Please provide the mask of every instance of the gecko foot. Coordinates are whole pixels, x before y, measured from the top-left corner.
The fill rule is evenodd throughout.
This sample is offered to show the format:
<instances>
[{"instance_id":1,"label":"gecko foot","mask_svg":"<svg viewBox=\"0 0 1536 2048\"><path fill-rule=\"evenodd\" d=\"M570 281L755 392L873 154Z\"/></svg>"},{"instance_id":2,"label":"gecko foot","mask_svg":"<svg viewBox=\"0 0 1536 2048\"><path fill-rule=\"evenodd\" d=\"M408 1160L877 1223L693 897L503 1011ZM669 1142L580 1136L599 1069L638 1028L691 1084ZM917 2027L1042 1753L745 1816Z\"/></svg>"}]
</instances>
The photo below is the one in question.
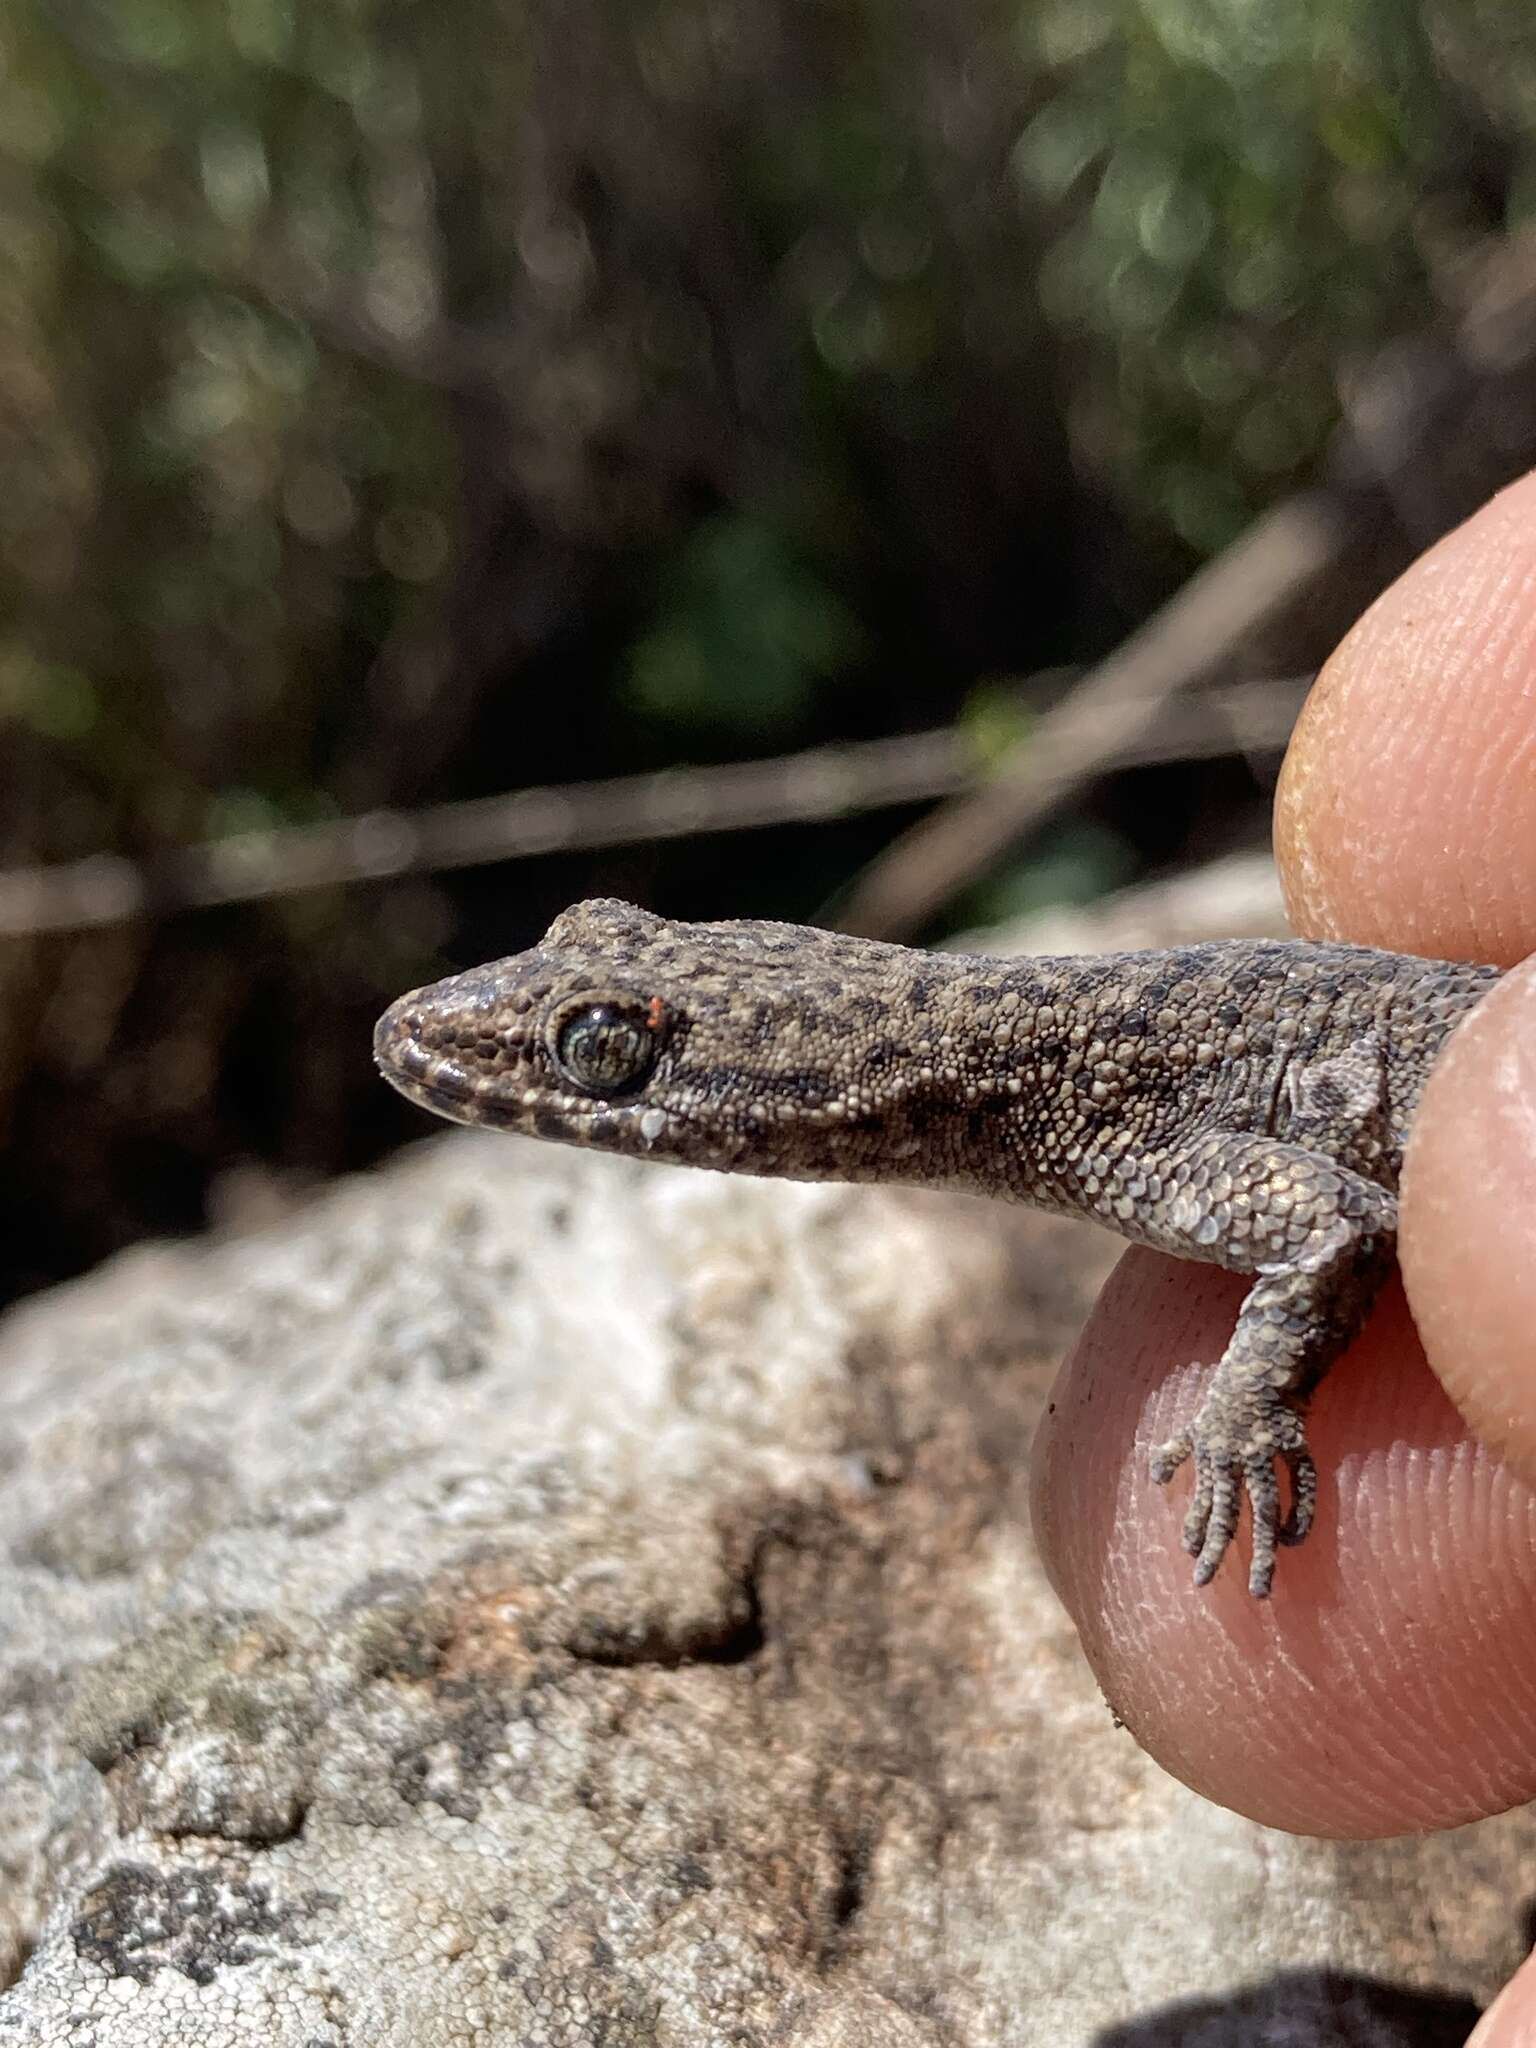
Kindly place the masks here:
<instances>
[{"instance_id":1,"label":"gecko foot","mask_svg":"<svg viewBox=\"0 0 1536 2048\"><path fill-rule=\"evenodd\" d=\"M1186 1459L1194 1459L1195 1486L1182 1531L1183 1546L1196 1560L1194 1582L1203 1586L1212 1579L1237 1529L1243 1490L1247 1492L1253 1515L1253 1546L1248 1590L1256 1598L1266 1598L1271 1590L1277 1544L1299 1544L1312 1524L1317 1494L1316 1469L1306 1444L1303 1420L1272 1388L1244 1386L1232 1391L1216 1380L1188 1428L1152 1451L1151 1468L1154 1481L1165 1484ZM1275 1460L1283 1461L1291 1477L1290 1511L1282 1517Z\"/></svg>"}]
</instances>

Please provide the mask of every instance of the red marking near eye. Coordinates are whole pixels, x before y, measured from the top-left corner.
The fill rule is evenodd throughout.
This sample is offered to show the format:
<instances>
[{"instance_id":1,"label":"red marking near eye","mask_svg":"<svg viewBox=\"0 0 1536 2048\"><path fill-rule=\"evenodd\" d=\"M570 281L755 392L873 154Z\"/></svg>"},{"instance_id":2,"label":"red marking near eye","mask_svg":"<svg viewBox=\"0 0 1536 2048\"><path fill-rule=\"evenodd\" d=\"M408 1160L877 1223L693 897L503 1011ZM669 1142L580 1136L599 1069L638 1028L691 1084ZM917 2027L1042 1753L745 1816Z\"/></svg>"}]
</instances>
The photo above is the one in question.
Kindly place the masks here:
<instances>
[{"instance_id":1,"label":"red marking near eye","mask_svg":"<svg viewBox=\"0 0 1536 2048\"><path fill-rule=\"evenodd\" d=\"M646 1014L647 1026L654 1034L660 1032L665 1018L665 1001L658 995L653 995L649 1001Z\"/></svg>"}]
</instances>

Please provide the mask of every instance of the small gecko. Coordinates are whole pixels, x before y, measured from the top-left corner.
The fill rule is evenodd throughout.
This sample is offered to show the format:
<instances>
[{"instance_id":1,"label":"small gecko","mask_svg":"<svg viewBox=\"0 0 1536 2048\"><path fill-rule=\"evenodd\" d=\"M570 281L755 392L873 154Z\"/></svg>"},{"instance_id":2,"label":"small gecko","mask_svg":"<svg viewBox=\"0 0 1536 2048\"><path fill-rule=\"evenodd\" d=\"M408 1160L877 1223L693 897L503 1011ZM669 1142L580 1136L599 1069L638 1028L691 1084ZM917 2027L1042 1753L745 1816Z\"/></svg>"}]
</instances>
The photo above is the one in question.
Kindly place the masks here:
<instances>
[{"instance_id":1,"label":"small gecko","mask_svg":"<svg viewBox=\"0 0 1536 2048\"><path fill-rule=\"evenodd\" d=\"M1182 1534L1199 1585L1212 1579L1236 1530L1245 1492L1252 1510L1251 1594L1269 1595L1278 1545L1300 1542L1313 1522L1318 1483L1298 1406L1357 1332L1395 1257L1398 1177L1408 1130L1431 1064L1452 1029L1498 979L1500 970L1327 942L1237 941L1102 956L1009 958L929 953L774 921L682 923L605 899L566 910L536 947L401 996L377 1023L374 1055L385 1078L410 1100L452 1120L657 1160L801 1180L898 1182L967 1190L1093 1219L1135 1242L1253 1276L1230 1339L1190 1426L1152 1452L1151 1475L1161 1483L1192 1459L1195 1483ZM1283 1513L1277 1465L1289 1471L1290 1501Z\"/></svg>"}]
</instances>

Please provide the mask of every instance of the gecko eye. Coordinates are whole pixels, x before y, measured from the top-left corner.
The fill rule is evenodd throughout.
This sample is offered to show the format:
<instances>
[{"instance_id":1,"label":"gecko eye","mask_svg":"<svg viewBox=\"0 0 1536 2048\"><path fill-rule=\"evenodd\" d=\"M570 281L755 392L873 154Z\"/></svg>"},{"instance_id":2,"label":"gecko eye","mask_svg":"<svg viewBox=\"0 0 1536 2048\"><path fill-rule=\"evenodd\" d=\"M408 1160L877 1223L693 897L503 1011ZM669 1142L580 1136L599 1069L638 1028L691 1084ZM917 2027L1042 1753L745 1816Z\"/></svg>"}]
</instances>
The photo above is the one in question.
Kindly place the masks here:
<instances>
[{"instance_id":1,"label":"gecko eye","mask_svg":"<svg viewBox=\"0 0 1536 2048\"><path fill-rule=\"evenodd\" d=\"M662 1017L659 1003L644 1004L628 999L587 1000L562 1010L553 1020L548 1042L556 1063L567 1079L584 1092L607 1098L636 1090L648 1078L657 1057Z\"/></svg>"}]
</instances>

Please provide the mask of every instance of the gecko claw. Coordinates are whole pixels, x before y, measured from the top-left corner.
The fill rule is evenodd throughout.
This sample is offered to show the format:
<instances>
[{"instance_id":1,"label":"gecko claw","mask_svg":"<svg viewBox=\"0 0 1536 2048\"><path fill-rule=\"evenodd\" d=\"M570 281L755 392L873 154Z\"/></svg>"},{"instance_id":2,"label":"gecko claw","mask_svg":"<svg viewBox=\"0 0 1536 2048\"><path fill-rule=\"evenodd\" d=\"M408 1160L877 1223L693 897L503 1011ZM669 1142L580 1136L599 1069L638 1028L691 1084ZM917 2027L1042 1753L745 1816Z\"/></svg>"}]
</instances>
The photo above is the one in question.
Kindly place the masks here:
<instances>
[{"instance_id":1,"label":"gecko claw","mask_svg":"<svg viewBox=\"0 0 1536 2048\"><path fill-rule=\"evenodd\" d=\"M1150 1459L1151 1475L1156 1483L1165 1484L1192 1453L1193 1446L1190 1432L1186 1430L1153 1449Z\"/></svg>"}]
</instances>

